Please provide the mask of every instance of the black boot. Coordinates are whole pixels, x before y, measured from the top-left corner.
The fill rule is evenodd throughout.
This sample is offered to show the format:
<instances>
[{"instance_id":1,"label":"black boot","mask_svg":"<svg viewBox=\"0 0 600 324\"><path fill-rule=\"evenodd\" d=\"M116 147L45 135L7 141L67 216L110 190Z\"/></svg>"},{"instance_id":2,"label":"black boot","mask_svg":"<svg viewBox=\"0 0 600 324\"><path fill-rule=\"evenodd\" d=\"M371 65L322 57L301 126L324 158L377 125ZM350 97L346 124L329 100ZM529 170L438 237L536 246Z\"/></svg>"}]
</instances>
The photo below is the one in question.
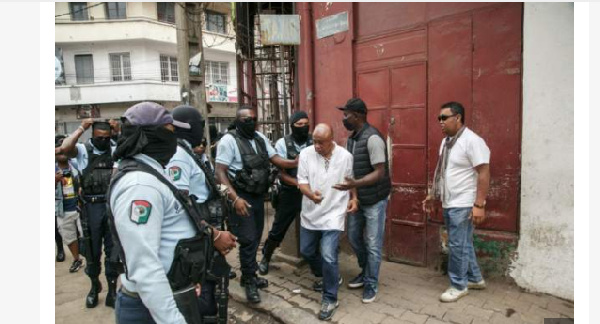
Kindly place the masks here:
<instances>
[{"instance_id":1,"label":"black boot","mask_svg":"<svg viewBox=\"0 0 600 324\"><path fill-rule=\"evenodd\" d=\"M59 249L56 256L56 262L64 262L65 260L65 254L63 249Z\"/></svg>"},{"instance_id":2,"label":"black boot","mask_svg":"<svg viewBox=\"0 0 600 324\"><path fill-rule=\"evenodd\" d=\"M117 279L115 278L107 278L108 286L108 292L105 300L105 304L108 308L109 307L115 308L116 294L116 289Z\"/></svg>"},{"instance_id":3,"label":"black boot","mask_svg":"<svg viewBox=\"0 0 600 324\"><path fill-rule=\"evenodd\" d=\"M262 289L267 288L268 286L268 280L264 278L260 277L256 277L256 284L257 288Z\"/></svg>"},{"instance_id":4,"label":"black boot","mask_svg":"<svg viewBox=\"0 0 600 324\"><path fill-rule=\"evenodd\" d=\"M98 294L102 291L102 287L101 283L97 277L95 278L91 278L92 284L91 288L86 298L86 307L89 308L93 308L97 306L98 300Z\"/></svg>"},{"instance_id":5,"label":"black boot","mask_svg":"<svg viewBox=\"0 0 600 324\"><path fill-rule=\"evenodd\" d=\"M243 288L245 286L245 290L247 299L250 303L259 303L262 301L261 300L256 283L256 277L245 277L243 276L240 282Z\"/></svg>"},{"instance_id":6,"label":"black boot","mask_svg":"<svg viewBox=\"0 0 600 324\"><path fill-rule=\"evenodd\" d=\"M263 248L263 257L261 261L259 262L258 267L258 271L261 275L265 275L268 274L269 268L269 264L274 251L276 248L278 244L268 239L267 239Z\"/></svg>"}]
</instances>

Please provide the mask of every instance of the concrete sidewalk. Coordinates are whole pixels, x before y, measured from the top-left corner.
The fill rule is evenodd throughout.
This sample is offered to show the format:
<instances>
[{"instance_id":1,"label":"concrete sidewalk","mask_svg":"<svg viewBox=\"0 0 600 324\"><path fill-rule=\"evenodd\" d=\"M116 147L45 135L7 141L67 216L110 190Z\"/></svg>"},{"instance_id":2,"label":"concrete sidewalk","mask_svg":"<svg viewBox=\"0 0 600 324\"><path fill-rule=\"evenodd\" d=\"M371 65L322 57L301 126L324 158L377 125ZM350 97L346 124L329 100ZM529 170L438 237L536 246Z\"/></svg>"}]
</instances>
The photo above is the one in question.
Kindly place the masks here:
<instances>
[{"instance_id":1,"label":"concrete sidewalk","mask_svg":"<svg viewBox=\"0 0 600 324\"><path fill-rule=\"evenodd\" d=\"M362 304L362 289L348 289L346 283L359 272L355 257L342 253L339 258L340 272L345 281L338 294L340 305L332 320L333 323L429 323L543 323L545 318L574 318L574 303L548 295L527 293L515 285L501 280L487 280L488 287L484 290L473 290L465 297L454 303L440 303L438 297L449 286L448 277L430 269L383 261L381 268L379 293L376 302L369 304ZM265 276L269 281L269 287L261 291L262 302L256 305L246 303L244 289L239 286L239 261L236 251L228 256L229 263L237 270L238 276L230 285L230 294L233 299L258 311L267 313L284 323L322 323L316 318L320 309L321 294L313 291L311 287L315 279L306 265L297 269L285 263L272 262L269 274ZM293 292L300 288L299 294Z\"/></svg>"}]
</instances>

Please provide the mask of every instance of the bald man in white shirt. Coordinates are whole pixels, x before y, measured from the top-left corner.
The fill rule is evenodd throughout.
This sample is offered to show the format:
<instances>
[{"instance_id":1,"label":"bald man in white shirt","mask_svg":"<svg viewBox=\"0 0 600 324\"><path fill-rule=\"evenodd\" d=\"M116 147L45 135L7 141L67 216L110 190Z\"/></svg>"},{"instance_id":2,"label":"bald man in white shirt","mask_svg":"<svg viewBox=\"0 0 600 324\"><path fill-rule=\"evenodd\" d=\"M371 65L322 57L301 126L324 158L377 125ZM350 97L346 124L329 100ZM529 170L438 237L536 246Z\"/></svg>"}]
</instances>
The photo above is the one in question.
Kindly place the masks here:
<instances>
[{"instance_id":1,"label":"bald man in white shirt","mask_svg":"<svg viewBox=\"0 0 600 324\"><path fill-rule=\"evenodd\" d=\"M353 156L345 149L337 145L333 140L333 131L328 124L320 124L315 127L313 134L313 141L314 145L306 148L300 152L298 174L298 184L303 196L301 216L300 245L301 254L308 262L313 273L318 277L323 277L322 288L322 306L318 319L327 320L332 318L339 304L337 300L337 294L339 286L338 251L339 235L344 229L346 213L358 211L358 201L355 189L347 191L333 189L334 185L344 182L345 177L352 177L353 163ZM316 246L320 246L320 258Z\"/></svg>"}]
</instances>

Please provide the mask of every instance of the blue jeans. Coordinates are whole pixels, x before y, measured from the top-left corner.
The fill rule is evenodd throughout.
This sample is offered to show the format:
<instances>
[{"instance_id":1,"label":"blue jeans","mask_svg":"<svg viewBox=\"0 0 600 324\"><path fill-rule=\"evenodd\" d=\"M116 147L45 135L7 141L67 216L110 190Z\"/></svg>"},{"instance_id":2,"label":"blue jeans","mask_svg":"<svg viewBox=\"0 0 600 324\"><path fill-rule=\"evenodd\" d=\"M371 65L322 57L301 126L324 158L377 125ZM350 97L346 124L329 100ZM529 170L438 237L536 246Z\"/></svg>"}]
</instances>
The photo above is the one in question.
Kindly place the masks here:
<instances>
[{"instance_id":1,"label":"blue jeans","mask_svg":"<svg viewBox=\"0 0 600 324\"><path fill-rule=\"evenodd\" d=\"M313 274L317 277L323 277L323 291L322 298L323 302L333 303L337 301L337 296L339 285L338 250L339 238L341 231L335 230L320 231L316 230L311 230L301 227L300 232L300 252L304 259L308 262ZM320 257L317 247L320 246Z\"/></svg>"},{"instance_id":2,"label":"blue jeans","mask_svg":"<svg viewBox=\"0 0 600 324\"><path fill-rule=\"evenodd\" d=\"M117 299L115 305L115 318L117 324L151 324L155 323L152 317L148 308L147 309L140 298L134 298L124 294L119 290L117 294Z\"/></svg>"},{"instance_id":3,"label":"blue jeans","mask_svg":"<svg viewBox=\"0 0 600 324\"><path fill-rule=\"evenodd\" d=\"M469 218L472 208L468 207L465 208L453 208L443 209L443 214L448 233L449 258L448 265L448 272L451 284L455 288L461 290L467 287L468 281L474 282L478 282L482 280L480 268L477 262L473 244L473 223Z\"/></svg>"},{"instance_id":4,"label":"blue jeans","mask_svg":"<svg viewBox=\"0 0 600 324\"><path fill-rule=\"evenodd\" d=\"M155 324L155 323L148 308L144 304L140 298L134 298L125 294L124 295L120 289L117 293L117 298L115 304L115 314L116 324ZM198 299L199 307L201 314L209 316L216 315L217 311L217 307L215 297L215 283L208 280L203 282L201 289L201 295Z\"/></svg>"},{"instance_id":5,"label":"blue jeans","mask_svg":"<svg viewBox=\"0 0 600 324\"><path fill-rule=\"evenodd\" d=\"M382 251L385 226L386 210L388 199L384 199L374 204L366 206L359 206L359 210L355 213L348 216L348 236L349 242L357 257L359 265L362 271L365 286L369 285L377 292L379 271L382 257Z\"/></svg>"}]
</instances>

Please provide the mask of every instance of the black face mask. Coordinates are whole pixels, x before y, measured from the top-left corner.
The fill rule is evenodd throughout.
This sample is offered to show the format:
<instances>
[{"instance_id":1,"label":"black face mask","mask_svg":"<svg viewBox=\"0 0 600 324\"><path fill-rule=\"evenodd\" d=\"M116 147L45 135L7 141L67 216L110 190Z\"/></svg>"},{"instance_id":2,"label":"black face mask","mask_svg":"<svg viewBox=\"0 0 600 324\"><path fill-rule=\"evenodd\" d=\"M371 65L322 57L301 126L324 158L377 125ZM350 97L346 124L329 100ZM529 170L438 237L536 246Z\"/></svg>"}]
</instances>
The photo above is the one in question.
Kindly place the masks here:
<instances>
[{"instance_id":1,"label":"black face mask","mask_svg":"<svg viewBox=\"0 0 600 324\"><path fill-rule=\"evenodd\" d=\"M306 126L298 127L292 126L291 128L293 137L296 142L301 144L306 142L308 138L309 131L309 127L307 124Z\"/></svg>"},{"instance_id":2,"label":"black face mask","mask_svg":"<svg viewBox=\"0 0 600 324\"><path fill-rule=\"evenodd\" d=\"M352 131L355 129L355 125L351 123L345 118L344 117L343 121L342 121L344 126L347 130Z\"/></svg>"},{"instance_id":3,"label":"black face mask","mask_svg":"<svg viewBox=\"0 0 600 324\"><path fill-rule=\"evenodd\" d=\"M92 143L97 149L101 151L105 151L109 149L110 147L110 137L93 137L92 139Z\"/></svg>"},{"instance_id":4,"label":"black face mask","mask_svg":"<svg viewBox=\"0 0 600 324\"><path fill-rule=\"evenodd\" d=\"M235 125L238 132L242 137L249 139L253 139L255 134L256 122L257 121L253 119L249 119L242 121L236 118L235 123Z\"/></svg>"},{"instance_id":5,"label":"black face mask","mask_svg":"<svg viewBox=\"0 0 600 324\"><path fill-rule=\"evenodd\" d=\"M191 129L187 129L175 128L175 133L177 138L181 138L184 139L190 143L193 148L201 144L204 134L204 122L187 122L191 125Z\"/></svg>"},{"instance_id":6,"label":"black face mask","mask_svg":"<svg viewBox=\"0 0 600 324\"><path fill-rule=\"evenodd\" d=\"M175 134L162 126L158 126L152 130L145 129L143 130L148 142L141 151L141 153L145 154L156 160L164 167L167 165L175 153L177 148L177 138Z\"/></svg>"}]
</instances>

